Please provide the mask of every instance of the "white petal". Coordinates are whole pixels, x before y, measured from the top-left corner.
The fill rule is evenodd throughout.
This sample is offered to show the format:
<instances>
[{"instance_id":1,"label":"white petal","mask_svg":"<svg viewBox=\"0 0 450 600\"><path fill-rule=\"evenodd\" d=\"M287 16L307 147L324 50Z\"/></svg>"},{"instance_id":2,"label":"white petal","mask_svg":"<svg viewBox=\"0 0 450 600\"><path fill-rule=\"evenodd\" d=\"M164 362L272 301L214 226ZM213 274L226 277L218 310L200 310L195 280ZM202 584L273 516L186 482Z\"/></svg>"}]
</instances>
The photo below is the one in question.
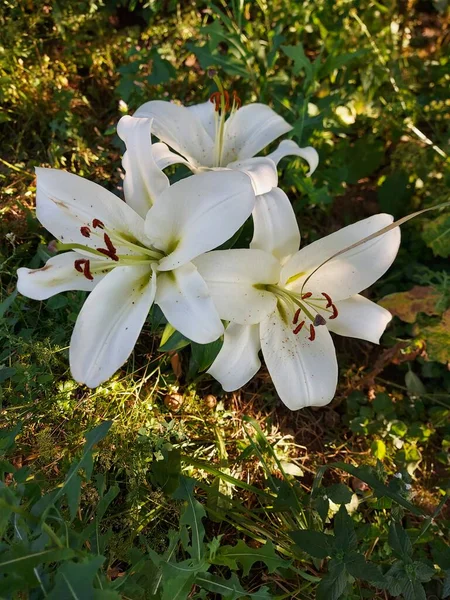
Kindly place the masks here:
<instances>
[{"instance_id":1,"label":"white petal","mask_svg":"<svg viewBox=\"0 0 450 600\"><path fill-rule=\"evenodd\" d=\"M130 239L134 238L138 241L145 244L146 238L144 232L144 220L128 205L106 189L88 180L62 170L37 168L36 211L37 217L44 227L63 243L78 243L92 248L105 247L103 240L103 229L91 227L93 219L98 219L110 230L124 234ZM88 239L82 235L80 229L83 225L91 228L91 235ZM115 244L119 253L129 253L127 248Z\"/></svg>"},{"instance_id":2,"label":"white petal","mask_svg":"<svg viewBox=\"0 0 450 600\"><path fill-rule=\"evenodd\" d=\"M205 166L212 166L214 142L203 126L202 122L194 111L190 110L186 107L163 101L150 101L141 106L133 116L138 117L154 118L152 129L153 133L162 141L181 154L196 167Z\"/></svg>"},{"instance_id":3,"label":"white petal","mask_svg":"<svg viewBox=\"0 0 450 600\"><path fill-rule=\"evenodd\" d=\"M308 178L315 171L319 163L319 156L316 150L310 146L302 148L298 146L298 144L291 140L283 140L275 151L266 156L271 159L278 165L279 161L283 158L291 155L298 156L306 160L309 166L309 170L307 174Z\"/></svg>"},{"instance_id":4,"label":"white petal","mask_svg":"<svg viewBox=\"0 0 450 600\"><path fill-rule=\"evenodd\" d=\"M223 332L223 326L208 290L206 283L191 262L179 268L167 273L158 273L158 288L155 301L160 307L169 323L183 335L192 341L202 344L209 343L219 338Z\"/></svg>"},{"instance_id":5,"label":"white petal","mask_svg":"<svg viewBox=\"0 0 450 600\"><path fill-rule=\"evenodd\" d=\"M291 255L298 251L300 243L300 233L294 211L287 195L279 188L274 188L271 192L263 195L257 196L253 212L254 232L250 247L263 250L272 254L282 263Z\"/></svg>"},{"instance_id":6,"label":"white petal","mask_svg":"<svg viewBox=\"0 0 450 600\"><path fill-rule=\"evenodd\" d=\"M260 325L261 345L264 358L268 369L278 394L283 402L289 409L294 410L309 406L322 406L330 402L334 396L337 383L338 369L334 346L330 334L325 326L316 327L316 338L312 342L308 340L307 333L303 329L297 336L292 333L292 325L284 321L277 309Z\"/></svg>"},{"instance_id":7,"label":"white petal","mask_svg":"<svg viewBox=\"0 0 450 600\"><path fill-rule=\"evenodd\" d=\"M216 359L207 372L220 382L224 390L228 392L238 389L247 383L257 372L261 365L258 355L261 346L259 335L259 327L256 325L248 326L244 326L231 323L227 328L224 335L224 343Z\"/></svg>"},{"instance_id":8,"label":"white petal","mask_svg":"<svg viewBox=\"0 0 450 600\"><path fill-rule=\"evenodd\" d=\"M131 354L154 299L156 288L156 278L147 267L117 267L102 280L88 297L77 319L70 343L70 365L73 379L90 387L95 387L110 378Z\"/></svg>"},{"instance_id":9,"label":"white petal","mask_svg":"<svg viewBox=\"0 0 450 600\"><path fill-rule=\"evenodd\" d=\"M337 302L336 306L338 310L338 318L331 320L327 320L327 325L329 330L340 335L348 337L352 337L369 341L378 344L381 336L392 317L389 311L364 297L359 295Z\"/></svg>"},{"instance_id":10,"label":"white petal","mask_svg":"<svg viewBox=\"0 0 450 600\"><path fill-rule=\"evenodd\" d=\"M272 255L259 250L235 249L207 253L196 258L194 262L207 284L221 318L230 321L245 325L259 323L265 316L273 311L276 305L276 298L272 293L265 290L256 288L254 284L276 284L279 280L280 264Z\"/></svg>"},{"instance_id":11,"label":"white petal","mask_svg":"<svg viewBox=\"0 0 450 600\"><path fill-rule=\"evenodd\" d=\"M334 301L342 300L350 297L369 287L385 273L396 257L400 242L400 228L396 227L388 232L357 247L331 260L318 270L307 282L304 292L310 291L317 294L324 292L328 293ZM283 282L295 277L297 279L288 286L292 289L300 290L307 275L325 260L340 250L383 228L393 222L393 217L386 214L379 214L346 227L303 248L288 261L282 271L281 278Z\"/></svg>"},{"instance_id":12,"label":"white petal","mask_svg":"<svg viewBox=\"0 0 450 600\"><path fill-rule=\"evenodd\" d=\"M17 288L20 293L25 296L37 300L43 300L62 292L73 290L91 291L104 276L104 273L93 274L93 281L90 280L76 270L74 265L76 260L84 259L84 256L76 252L67 252L53 257L48 260L44 267L37 269L20 268L17 272L18 276ZM94 267L100 267L107 261L99 260L90 260L91 269Z\"/></svg>"},{"instance_id":13,"label":"white petal","mask_svg":"<svg viewBox=\"0 0 450 600\"><path fill-rule=\"evenodd\" d=\"M238 171L211 172L191 176L176 183L163 193L158 201L147 214L145 227L147 235L154 245L169 254L159 264L159 270L171 270L188 262L197 256L222 244L234 234L250 215L254 206L255 198L250 178Z\"/></svg>"},{"instance_id":14,"label":"white petal","mask_svg":"<svg viewBox=\"0 0 450 600\"><path fill-rule=\"evenodd\" d=\"M247 174L250 178L252 182L255 194L256 195L265 194L269 192L278 185L278 176L277 169L273 161L264 157L256 157L238 161L227 164L227 168L240 170Z\"/></svg>"},{"instance_id":15,"label":"white petal","mask_svg":"<svg viewBox=\"0 0 450 600\"><path fill-rule=\"evenodd\" d=\"M251 158L277 138L293 128L284 119L273 111L269 106L258 103L243 106L226 121L222 157L222 163L227 164L233 161Z\"/></svg>"},{"instance_id":16,"label":"white petal","mask_svg":"<svg viewBox=\"0 0 450 600\"><path fill-rule=\"evenodd\" d=\"M189 111L197 117L212 140L216 139L215 138L215 125L216 121L215 116L215 104L208 100L203 103L193 105L186 107Z\"/></svg>"},{"instance_id":17,"label":"white petal","mask_svg":"<svg viewBox=\"0 0 450 600\"><path fill-rule=\"evenodd\" d=\"M158 166L153 156L151 138L152 119L143 118L135 118L125 114L120 120L117 126L117 133L126 145L126 151L122 159L122 164L126 173L124 181L124 190L126 202L140 215L144 218L155 201L170 184L168 178Z\"/></svg>"},{"instance_id":18,"label":"white petal","mask_svg":"<svg viewBox=\"0 0 450 600\"><path fill-rule=\"evenodd\" d=\"M180 155L175 153L170 150L166 144L161 142L158 142L152 145L152 151L153 157L159 169L163 169L174 164L183 164L189 168L196 173L196 168L190 163Z\"/></svg>"}]
</instances>

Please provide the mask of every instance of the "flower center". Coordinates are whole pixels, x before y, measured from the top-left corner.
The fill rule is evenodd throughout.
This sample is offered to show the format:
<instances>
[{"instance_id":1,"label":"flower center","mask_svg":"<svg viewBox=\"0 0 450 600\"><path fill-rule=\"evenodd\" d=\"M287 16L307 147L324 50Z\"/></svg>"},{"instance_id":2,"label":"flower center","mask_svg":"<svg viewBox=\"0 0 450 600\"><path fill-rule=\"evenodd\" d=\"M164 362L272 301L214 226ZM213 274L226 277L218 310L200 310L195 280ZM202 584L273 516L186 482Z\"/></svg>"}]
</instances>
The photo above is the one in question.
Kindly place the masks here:
<instances>
[{"instance_id":1,"label":"flower center","mask_svg":"<svg viewBox=\"0 0 450 600\"><path fill-rule=\"evenodd\" d=\"M149 265L162 259L165 256L163 252L154 248L150 248L142 245L135 239L131 240L126 235L119 232L107 229L102 221L94 217L93 222L88 225L80 227L80 231L83 237L90 238L94 230L99 229L103 231L103 244L95 248L76 243L70 244L57 243L58 250L81 250L95 257L100 257L102 260L93 265L90 258L78 259L74 261L74 267L76 271L83 274L88 280L92 281L95 273L103 273L117 266L124 266ZM131 251L131 254L118 254L117 246L125 247ZM111 260L104 261L105 257Z\"/></svg>"},{"instance_id":2,"label":"flower center","mask_svg":"<svg viewBox=\"0 0 450 600\"><path fill-rule=\"evenodd\" d=\"M312 292L308 292L300 294L287 289L275 286L267 286L267 289L276 295L279 300L288 307L288 313L293 314L292 322L294 335L298 335L306 325L309 330L308 340L314 341L316 334L316 327L326 325L326 317L331 320L338 316L338 310L329 294L325 292L321 292L321 296L315 297Z\"/></svg>"},{"instance_id":3,"label":"flower center","mask_svg":"<svg viewBox=\"0 0 450 600\"><path fill-rule=\"evenodd\" d=\"M230 113L230 116L234 114L241 106L241 101L235 90L232 92L231 97L229 92L225 90L218 76L214 76L214 80L219 90L215 92L210 96L210 102L214 103L215 107L215 136L214 159L214 167L227 166L222 164L224 136L225 132L225 124L227 113Z\"/></svg>"}]
</instances>

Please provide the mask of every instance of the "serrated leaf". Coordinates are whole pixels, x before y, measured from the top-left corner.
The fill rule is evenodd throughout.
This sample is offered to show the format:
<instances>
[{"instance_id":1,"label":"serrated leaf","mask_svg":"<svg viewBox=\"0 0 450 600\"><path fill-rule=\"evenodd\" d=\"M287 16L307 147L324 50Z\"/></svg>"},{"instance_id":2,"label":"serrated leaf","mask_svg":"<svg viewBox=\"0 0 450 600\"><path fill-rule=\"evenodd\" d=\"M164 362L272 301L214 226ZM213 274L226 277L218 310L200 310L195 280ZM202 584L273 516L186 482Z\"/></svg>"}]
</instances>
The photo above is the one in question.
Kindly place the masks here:
<instances>
[{"instance_id":1,"label":"serrated leaf","mask_svg":"<svg viewBox=\"0 0 450 600\"><path fill-rule=\"evenodd\" d=\"M242 587L237 576L233 572L229 579L222 578L209 573L206 573L196 578L196 583L207 590L229 600L236 600L243 597L250 598L253 600L272 600L272 598L267 587L265 586L261 588L256 592L250 593L245 591Z\"/></svg>"},{"instance_id":2,"label":"serrated leaf","mask_svg":"<svg viewBox=\"0 0 450 600\"><path fill-rule=\"evenodd\" d=\"M436 217L424 222L422 236L427 246L431 248L435 256L440 256L444 258L448 257L450 254L450 214L448 212L440 214Z\"/></svg>"},{"instance_id":3,"label":"serrated leaf","mask_svg":"<svg viewBox=\"0 0 450 600\"><path fill-rule=\"evenodd\" d=\"M287 57L293 60L294 64L293 69L293 75L298 75L304 69L305 75L305 87L312 81L313 75L313 66L311 62L305 54L302 43L298 43L298 44L294 46L290 45L282 45L281 48Z\"/></svg>"},{"instance_id":4,"label":"serrated leaf","mask_svg":"<svg viewBox=\"0 0 450 600\"><path fill-rule=\"evenodd\" d=\"M317 589L316 600L338 600L345 590L347 586L347 576L345 567L343 563L334 563L330 561L329 571L322 579Z\"/></svg>"},{"instance_id":5,"label":"serrated leaf","mask_svg":"<svg viewBox=\"0 0 450 600\"><path fill-rule=\"evenodd\" d=\"M326 520L328 515L329 509L329 502L328 498L323 496L324 495L319 495L314 501L314 506L323 522L324 524Z\"/></svg>"},{"instance_id":6,"label":"serrated leaf","mask_svg":"<svg viewBox=\"0 0 450 600\"><path fill-rule=\"evenodd\" d=\"M84 562L66 562L58 569L55 579L55 585L48 596L48 600L94 600L96 591L93 585L95 576L106 559L102 556L92 556Z\"/></svg>"},{"instance_id":7,"label":"serrated leaf","mask_svg":"<svg viewBox=\"0 0 450 600\"><path fill-rule=\"evenodd\" d=\"M341 483L339 483L323 489L330 500L336 504L347 504L351 501L353 492L345 485Z\"/></svg>"},{"instance_id":8,"label":"serrated leaf","mask_svg":"<svg viewBox=\"0 0 450 600\"><path fill-rule=\"evenodd\" d=\"M309 530L300 530L298 531L294 531L289 533L290 536L301 549L308 554L316 558L323 559L331 555L335 548L334 537L320 532Z\"/></svg>"},{"instance_id":9,"label":"serrated leaf","mask_svg":"<svg viewBox=\"0 0 450 600\"><path fill-rule=\"evenodd\" d=\"M180 526L188 526L191 530L191 545L186 549L192 557L200 561L203 555L204 551L203 543L205 532L202 519L206 517L206 513L202 505L194 497L193 492L195 480L182 476L180 479L180 486L172 496L175 499L180 499L185 501L185 506L180 519Z\"/></svg>"},{"instance_id":10,"label":"serrated leaf","mask_svg":"<svg viewBox=\"0 0 450 600\"><path fill-rule=\"evenodd\" d=\"M336 549L346 552L355 549L357 545L357 540L352 519L348 514L344 505L341 505L339 510L335 516L333 521L334 525L334 532Z\"/></svg>"},{"instance_id":11,"label":"serrated leaf","mask_svg":"<svg viewBox=\"0 0 450 600\"><path fill-rule=\"evenodd\" d=\"M266 565L269 573L274 572L277 568L282 567L287 568L291 565L292 561L281 559L276 553L270 540L263 546L259 548L250 548L243 540L239 540L235 546L222 546L217 553L213 564L222 564L227 566L233 570L237 569L237 562L241 565L243 571L243 575L247 576L255 563L261 561Z\"/></svg>"},{"instance_id":12,"label":"serrated leaf","mask_svg":"<svg viewBox=\"0 0 450 600\"><path fill-rule=\"evenodd\" d=\"M418 561L414 561L413 564L415 576L420 582L426 582L430 581L435 574L435 569L432 567L424 563Z\"/></svg>"},{"instance_id":13,"label":"serrated leaf","mask_svg":"<svg viewBox=\"0 0 450 600\"><path fill-rule=\"evenodd\" d=\"M385 580L380 568L374 564L366 561L363 555L357 552L352 552L345 556L344 560L347 571L355 578L374 583L380 583L384 584Z\"/></svg>"},{"instance_id":14,"label":"serrated leaf","mask_svg":"<svg viewBox=\"0 0 450 600\"><path fill-rule=\"evenodd\" d=\"M408 560L408 559L412 554L412 545L409 537L401 525L392 521L389 529L388 542L394 553L394 554L400 558Z\"/></svg>"},{"instance_id":15,"label":"serrated leaf","mask_svg":"<svg viewBox=\"0 0 450 600\"><path fill-rule=\"evenodd\" d=\"M44 550L37 552L31 552L28 546L22 543L12 545L10 550L0 554L0 573L8 573L16 571L19 573L24 569L29 570L41 564L70 559L76 554L72 549L66 548L61 548Z\"/></svg>"}]
</instances>

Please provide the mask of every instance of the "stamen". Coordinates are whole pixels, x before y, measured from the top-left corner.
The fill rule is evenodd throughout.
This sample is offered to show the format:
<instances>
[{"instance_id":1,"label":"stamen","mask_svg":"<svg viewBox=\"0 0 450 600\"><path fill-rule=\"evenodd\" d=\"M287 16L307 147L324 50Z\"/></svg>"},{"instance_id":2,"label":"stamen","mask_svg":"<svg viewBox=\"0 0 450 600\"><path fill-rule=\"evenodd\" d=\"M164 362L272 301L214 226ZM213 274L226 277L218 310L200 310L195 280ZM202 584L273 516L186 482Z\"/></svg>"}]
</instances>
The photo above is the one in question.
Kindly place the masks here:
<instances>
[{"instance_id":1,"label":"stamen","mask_svg":"<svg viewBox=\"0 0 450 600\"><path fill-rule=\"evenodd\" d=\"M225 102L225 111L229 111L230 107L229 94L226 90L223 91L223 95Z\"/></svg>"},{"instance_id":2,"label":"stamen","mask_svg":"<svg viewBox=\"0 0 450 600\"><path fill-rule=\"evenodd\" d=\"M305 323L304 319L293 331L293 334L296 335L300 332L303 327Z\"/></svg>"},{"instance_id":3,"label":"stamen","mask_svg":"<svg viewBox=\"0 0 450 600\"><path fill-rule=\"evenodd\" d=\"M311 297L312 296L312 292L308 292L304 294L303 293L302 298L303 300Z\"/></svg>"},{"instance_id":4,"label":"stamen","mask_svg":"<svg viewBox=\"0 0 450 600\"><path fill-rule=\"evenodd\" d=\"M89 280L93 281L93 279L94 279L92 274L90 271L90 261L85 259L83 272L85 277Z\"/></svg>"},{"instance_id":5,"label":"stamen","mask_svg":"<svg viewBox=\"0 0 450 600\"><path fill-rule=\"evenodd\" d=\"M332 303L331 307L333 311L333 314L328 318L331 319L335 319L338 315L338 311L334 303L333 305Z\"/></svg>"},{"instance_id":6,"label":"stamen","mask_svg":"<svg viewBox=\"0 0 450 600\"><path fill-rule=\"evenodd\" d=\"M327 293L323 292L322 291L322 296L324 296L327 301L327 304L325 308L328 308L332 306L333 302L331 298Z\"/></svg>"},{"instance_id":7,"label":"stamen","mask_svg":"<svg viewBox=\"0 0 450 600\"><path fill-rule=\"evenodd\" d=\"M107 256L113 260L115 261L119 261L119 257L117 255L117 251L110 238L108 234L104 233L104 241L107 248L108 249L99 248L98 251L99 252Z\"/></svg>"},{"instance_id":8,"label":"stamen","mask_svg":"<svg viewBox=\"0 0 450 600\"><path fill-rule=\"evenodd\" d=\"M315 317L314 321L313 323L315 327L327 324L325 319L321 314L317 314Z\"/></svg>"},{"instance_id":9,"label":"stamen","mask_svg":"<svg viewBox=\"0 0 450 600\"><path fill-rule=\"evenodd\" d=\"M90 237L90 231L89 227L85 226L82 226L80 229L81 234L85 237L88 238Z\"/></svg>"},{"instance_id":10,"label":"stamen","mask_svg":"<svg viewBox=\"0 0 450 600\"><path fill-rule=\"evenodd\" d=\"M302 309L298 308L295 313L294 316L293 320L293 324L297 324L301 310Z\"/></svg>"},{"instance_id":11,"label":"stamen","mask_svg":"<svg viewBox=\"0 0 450 600\"><path fill-rule=\"evenodd\" d=\"M104 229L105 226L104 225L100 220L95 218L92 223L92 225L94 229L98 227L99 228Z\"/></svg>"},{"instance_id":12,"label":"stamen","mask_svg":"<svg viewBox=\"0 0 450 600\"><path fill-rule=\"evenodd\" d=\"M233 102L234 106L236 109L237 111L242 105L242 103L240 98L235 90L234 89L232 94L233 96Z\"/></svg>"},{"instance_id":13,"label":"stamen","mask_svg":"<svg viewBox=\"0 0 450 600\"><path fill-rule=\"evenodd\" d=\"M82 273L83 271L83 266L85 262L86 259L78 259L74 261L74 267L77 272Z\"/></svg>"},{"instance_id":14,"label":"stamen","mask_svg":"<svg viewBox=\"0 0 450 600\"><path fill-rule=\"evenodd\" d=\"M209 100L213 103L215 104L215 112L219 112L220 108L221 98L221 93L217 91L217 92L212 93Z\"/></svg>"},{"instance_id":15,"label":"stamen","mask_svg":"<svg viewBox=\"0 0 450 600\"><path fill-rule=\"evenodd\" d=\"M111 251L106 249L100 248L96 250L101 253L115 261L119 261L119 257L115 253L111 253Z\"/></svg>"},{"instance_id":16,"label":"stamen","mask_svg":"<svg viewBox=\"0 0 450 600\"><path fill-rule=\"evenodd\" d=\"M316 337L315 332L315 328L313 324L311 324L310 327L310 336L308 338L310 341L314 341L315 337Z\"/></svg>"}]
</instances>

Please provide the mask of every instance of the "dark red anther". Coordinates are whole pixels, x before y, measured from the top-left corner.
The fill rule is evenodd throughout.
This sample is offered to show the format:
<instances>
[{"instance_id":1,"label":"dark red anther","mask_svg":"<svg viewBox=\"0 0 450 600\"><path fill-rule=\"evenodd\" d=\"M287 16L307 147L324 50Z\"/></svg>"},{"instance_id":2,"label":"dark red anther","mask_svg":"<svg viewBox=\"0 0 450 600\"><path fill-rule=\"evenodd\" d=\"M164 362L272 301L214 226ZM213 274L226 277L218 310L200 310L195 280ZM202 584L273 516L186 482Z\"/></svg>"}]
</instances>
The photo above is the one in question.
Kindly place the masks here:
<instances>
[{"instance_id":1,"label":"dark red anther","mask_svg":"<svg viewBox=\"0 0 450 600\"><path fill-rule=\"evenodd\" d=\"M330 296L326 293L322 292L321 294L324 296L327 301L326 307L324 308L328 308L332 306L333 302Z\"/></svg>"},{"instance_id":2,"label":"dark red anther","mask_svg":"<svg viewBox=\"0 0 450 600\"><path fill-rule=\"evenodd\" d=\"M214 92L210 97L210 102L214 103L215 105L215 112L217 112L220 110L221 96L220 92Z\"/></svg>"},{"instance_id":3,"label":"dark red anther","mask_svg":"<svg viewBox=\"0 0 450 600\"><path fill-rule=\"evenodd\" d=\"M97 251L103 254L109 258L115 261L119 261L119 256L118 258L117 254L113 253L109 250L108 249L98 248Z\"/></svg>"},{"instance_id":4,"label":"dark red anther","mask_svg":"<svg viewBox=\"0 0 450 600\"><path fill-rule=\"evenodd\" d=\"M91 234L89 227L85 226L82 226L80 229L81 234L85 237L88 238L90 237L90 232Z\"/></svg>"},{"instance_id":5,"label":"dark red anther","mask_svg":"<svg viewBox=\"0 0 450 600\"><path fill-rule=\"evenodd\" d=\"M312 296L312 292L308 292L304 294L302 294L302 299L307 299L311 297Z\"/></svg>"},{"instance_id":6,"label":"dark red anther","mask_svg":"<svg viewBox=\"0 0 450 600\"><path fill-rule=\"evenodd\" d=\"M328 318L331 319L335 319L338 315L338 311L334 303L333 305L332 303L331 307L333 311L333 314Z\"/></svg>"},{"instance_id":7,"label":"dark red anther","mask_svg":"<svg viewBox=\"0 0 450 600\"><path fill-rule=\"evenodd\" d=\"M89 260L85 260L84 262L84 266L83 271L84 275L88 280L93 281L93 279L94 279L92 274L90 271L90 262Z\"/></svg>"},{"instance_id":8,"label":"dark red anther","mask_svg":"<svg viewBox=\"0 0 450 600\"><path fill-rule=\"evenodd\" d=\"M105 232L104 237L105 244L107 248L111 253L116 254L116 249L112 243L110 237Z\"/></svg>"},{"instance_id":9,"label":"dark red anther","mask_svg":"<svg viewBox=\"0 0 450 600\"><path fill-rule=\"evenodd\" d=\"M304 319L303 321L301 321L299 325L293 330L293 334L296 335L300 332L303 327L305 323Z\"/></svg>"},{"instance_id":10,"label":"dark red anther","mask_svg":"<svg viewBox=\"0 0 450 600\"><path fill-rule=\"evenodd\" d=\"M233 104L235 105L236 109L239 109L242 105L241 99L240 98L235 90L233 90Z\"/></svg>"},{"instance_id":11,"label":"dark red anther","mask_svg":"<svg viewBox=\"0 0 450 600\"><path fill-rule=\"evenodd\" d=\"M314 325L311 324L310 327L310 336L307 338L311 341L315 341L314 340L316 336L315 333L315 329Z\"/></svg>"},{"instance_id":12,"label":"dark red anther","mask_svg":"<svg viewBox=\"0 0 450 600\"><path fill-rule=\"evenodd\" d=\"M229 111L230 107L230 100L229 93L225 90L223 91L223 95L225 102L225 111Z\"/></svg>"},{"instance_id":13,"label":"dark red anther","mask_svg":"<svg viewBox=\"0 0 450 600\"><path fill-rule=\"evenodd\" d=\"M301 310L302 309L298 308L295 313L294 315L293 322L294 325L297 324Z\"/></svg>"},{"instance_id":14,"label":"dark red anther","mask_svg":"<svg viewBox=\"0 0 450 600\"><path fill-rule=\"evenodd\" d=\"M93 220L92 225L94 229L97 228L99 228L104 229L104 225L103 222L96 218L94 219Z\"/></svg>"},{"instance_id":15,"label":"dark red anther","mask_svg":"<svg viewBox=\"0 0 450 600\"><path fill-rule=\"evenodd\" d=\"M86 259L78 259L74 261L74 267L77 272L82 273L83 271L83 266L85 262Z\"/></svg>"}]
</instances>

